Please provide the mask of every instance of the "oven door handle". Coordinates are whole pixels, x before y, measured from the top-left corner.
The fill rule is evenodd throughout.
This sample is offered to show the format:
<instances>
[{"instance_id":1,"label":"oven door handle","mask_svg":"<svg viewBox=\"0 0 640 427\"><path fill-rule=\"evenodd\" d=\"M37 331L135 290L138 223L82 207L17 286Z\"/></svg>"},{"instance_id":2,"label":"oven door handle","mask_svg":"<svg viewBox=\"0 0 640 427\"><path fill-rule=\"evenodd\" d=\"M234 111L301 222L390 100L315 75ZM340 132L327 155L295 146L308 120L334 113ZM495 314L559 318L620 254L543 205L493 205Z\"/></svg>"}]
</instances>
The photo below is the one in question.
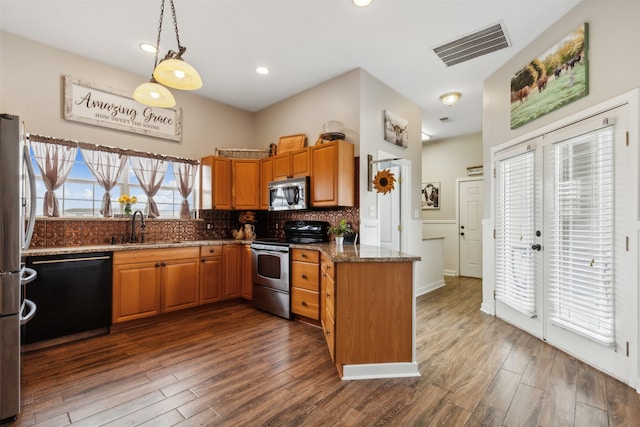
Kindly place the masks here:
<instances>
[{"instance_id":1,"label":"oven door handle","mask_svg":"<svg viewBox=\"0 0 640 427\"><path fill-rule=\"evenodd\" d=\"M271 255L275 256L280 257L288 253L290 251L286 250L281 251L265 250L258 250L256 251L258 255Z\"/></svg>"}]
</instances>

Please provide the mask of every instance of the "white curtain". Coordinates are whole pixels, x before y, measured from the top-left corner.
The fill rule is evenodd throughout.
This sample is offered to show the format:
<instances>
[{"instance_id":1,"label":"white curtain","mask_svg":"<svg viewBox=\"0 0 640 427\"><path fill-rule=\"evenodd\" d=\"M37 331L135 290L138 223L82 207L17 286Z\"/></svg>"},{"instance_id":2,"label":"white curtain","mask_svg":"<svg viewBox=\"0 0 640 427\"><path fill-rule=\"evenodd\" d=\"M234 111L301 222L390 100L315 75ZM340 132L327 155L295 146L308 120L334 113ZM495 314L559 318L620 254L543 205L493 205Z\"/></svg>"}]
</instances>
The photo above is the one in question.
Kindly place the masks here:
<instances>
[{"instance_id":1,"label":"white curtain","mask_svg":"<svg viewBox=\"0 0 640 427\"><path fill-rule=\"evenodd\" d=\"M150 218L155 218L159 216L159 210L153 197L157 194L161 186L168 167L168 162L161 159L138 157L130 157L130 164L141 185L143 192L147 195L148 199L144 213Z\"/></svg>"},{"instance_id":2,"label":"white curtain","mask_svg":"<svg viewBox=\"0 0 640 427\"><path fill-rule=\"evenodd\" d=\"M100 211L104 218L113 216L111 197L110 191L117 185L128 157L127 155L109 152L81 149L82 154L88 167L95 177L99 185L105 190Z\"/></svg>"},{"instance_id":3,"label":"white curtain","mask_svg":"<svg viewBox=\"0 0 640 427\"><path fill-rule=\"evenodd\" d=\"M176 186L183 198L181 203L180 216L181 219L190 219L190 212L188 198L193 189L197 169L197 165L186 163L181 163L173 161L173 172L176 179Z\"/></svg>"},{"instance_id":4,"label":"white curtain","mask_svg":"<svg viewBox=\"0 0 640 427\"><path fill-rule=\"evenodd\" d=\"M44 195L43 212L43 216L54 217L60 217L59 203L54 191L64 184L71 170L77 154L77 147L31 141L31 146L33 149L36 162L40 171L45 186L47 190Z\"/></svg>"}]
</instances>

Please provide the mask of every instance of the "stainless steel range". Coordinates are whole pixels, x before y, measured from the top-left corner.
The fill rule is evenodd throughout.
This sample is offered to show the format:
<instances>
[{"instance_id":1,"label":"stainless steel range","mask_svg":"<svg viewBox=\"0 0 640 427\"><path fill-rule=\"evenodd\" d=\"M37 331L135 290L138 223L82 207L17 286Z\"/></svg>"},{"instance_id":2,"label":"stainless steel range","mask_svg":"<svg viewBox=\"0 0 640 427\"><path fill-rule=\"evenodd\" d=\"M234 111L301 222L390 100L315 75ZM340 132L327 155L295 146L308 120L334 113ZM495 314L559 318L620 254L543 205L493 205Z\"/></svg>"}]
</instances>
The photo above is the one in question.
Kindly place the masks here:
<instances>
[{"instance_id":1,"label":"stainless steel range","mask_svg":"<svg viewBox=\"0 0 640 427\"><path fill-rule=\"evenodd\" d=\"M253 269L253 304L255 308L277 315L286 319L291 319L290 284L290 243L310 243L328 241L327 231L329 223L321 221L289 221L284 224L285 236L285 241L274 239L265 239L257 240L252 243Z\"/></svg>"}]
</instances>

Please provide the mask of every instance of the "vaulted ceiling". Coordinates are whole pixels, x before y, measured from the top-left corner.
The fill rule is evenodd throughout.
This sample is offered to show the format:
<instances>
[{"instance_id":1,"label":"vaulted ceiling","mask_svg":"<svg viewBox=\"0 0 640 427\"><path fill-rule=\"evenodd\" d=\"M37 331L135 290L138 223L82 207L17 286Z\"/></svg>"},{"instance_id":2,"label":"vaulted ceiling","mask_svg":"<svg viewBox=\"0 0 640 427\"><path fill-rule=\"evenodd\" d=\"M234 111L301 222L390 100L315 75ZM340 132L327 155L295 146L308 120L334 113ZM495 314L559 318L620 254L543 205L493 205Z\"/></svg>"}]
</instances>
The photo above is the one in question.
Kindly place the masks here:
<instances>
[{"instance_id":1,"label":"vaulted ceiling","mask_svg":"<svg viewBox=\"0 0 640 427\"><path fill-rule=\"evenodd\" d=\"M188 48L184 58L200 72L205 85L196 93L250 111L256 111L359 66L423 108L423 128L434 140L481 131L482 99L482 81L581 1L579 0L374 0L369 7L355 7L350 0L174 0L181 44ZM156 43L161 0L0 0L0 30L75 53L141 75L141 83L149 79L154 61L153 55L141 51L138 46L141 42ZM497 23L505 29L510 46L452 66L446 66L432 49ZM169 4L166 0L160 54L177 48ZM439 95L452 91L462 92L462 97L457 104L447 108L440 102ZM262 65L271 69L267 76L255 73L256 67Z\"/></svg>"}]
</instances>

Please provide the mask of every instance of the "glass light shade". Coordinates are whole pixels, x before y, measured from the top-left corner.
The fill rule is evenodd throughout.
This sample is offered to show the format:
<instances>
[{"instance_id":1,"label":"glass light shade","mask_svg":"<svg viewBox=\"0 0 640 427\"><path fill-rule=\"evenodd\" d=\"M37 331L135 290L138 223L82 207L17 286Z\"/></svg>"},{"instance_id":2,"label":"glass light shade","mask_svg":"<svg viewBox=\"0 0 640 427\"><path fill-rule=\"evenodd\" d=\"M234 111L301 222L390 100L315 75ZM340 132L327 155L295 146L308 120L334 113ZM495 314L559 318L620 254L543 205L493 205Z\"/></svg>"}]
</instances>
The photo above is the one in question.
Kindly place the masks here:
<instances>
[{"instance_id":1,"label":"glass light shade","mask_svg":"<svg viewBox=\"0 0 640 427\"><path fill-rule=\"evenodd\" d=\"M160 62L156 67L153 73L153 75L156 81L166 86L182 90L195 90L201 88L203 84L200 76L193 66L180 59L167 59Z\"/></svg>"},{"instance_id":2,"label":"glass light shade","mask_svg":"<svg viewBox=\"0 0 640 427\"><path fill-rule=\"evenodd\" d=\"M161 107L165 108L174 106L176 103L175 98L167 88L157 83L147 82L138 86L134 92L133 96L135 100L145 105L156 107Z\"/></svg>"},{"instance_id":3,"label":"glass light shade","mask_svg":"<svg viewBox=\"0 0 640 427\"><path fill-rule=\"evenodd\" d=\"M440 98L444 105L450 106L457 102L461 96L462 95L458 92L452 92L441 95Z\"/></svg>"}]
</instances>

